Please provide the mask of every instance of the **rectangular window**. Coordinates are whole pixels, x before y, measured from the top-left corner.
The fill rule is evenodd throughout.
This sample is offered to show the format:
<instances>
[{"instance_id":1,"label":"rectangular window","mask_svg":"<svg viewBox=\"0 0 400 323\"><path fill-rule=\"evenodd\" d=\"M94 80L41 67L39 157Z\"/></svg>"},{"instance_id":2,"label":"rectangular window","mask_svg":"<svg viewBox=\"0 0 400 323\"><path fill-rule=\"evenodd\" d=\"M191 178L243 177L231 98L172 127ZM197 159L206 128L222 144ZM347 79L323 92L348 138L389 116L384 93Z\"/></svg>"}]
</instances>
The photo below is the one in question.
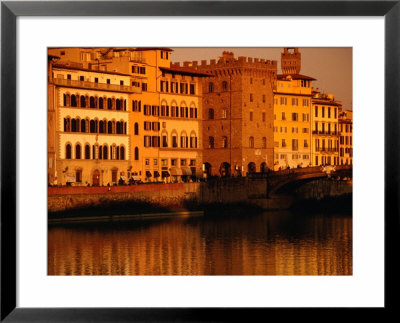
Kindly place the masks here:
<instances>
[{"instance_id":1,"label":"rectangular window","mask_svg":"<svg viewBox=\"0 0 400 323\"><path fill-rule=\"evenodd\" d=\"M165 136L164 134L162 137L162 147L168 147L167 138L166 134Z\"/></svg>"},{"instance_id":2,"label":"rectangular window","mask_svg":"<svg viewBox=\"0 0 400 323\"><path fill-rule=\"evenodd\" d=\"M298 121L298 113L292 113L292 121Z\"/></svg>"},{"instance_id":3,"label":"rectangular window","mask_svg":"<svg viewBox=\"0 0 400 323\"><path fill-rule=\"evenodd\" d=\"M280 100L280 104L283 105L287 105L287 98L285 97L281 97Z\"/></svg>"},{"instance_id":4,"label":"rectangular window","mask_svg":"<svg viewBox=\"0 0 400 323\"><path fill-rule=\"evenodd\" d=\"M264 93L262 96L262 102L265 103L266 101L266 96Z\"/></svg>"},{"instance_id":5,"label":"rectangular window","mask_svg":"<svg viewBox=\"0 0 400 323\"><path fill-rule=\"evenodd\" d=\"M266 120L266 113L264 112L262 112L262 121L265 122Z\"/></svg>"},{"instance_id":6,"label":"rectangular window","mask_svg":"<svg viewBox=\"0 0 400 323\"><path fill-rule=\"evenodd\" d=\"M323 119L325 116L325 107L322 107L321 115Z\"/></svg>"},{"instance_id":7,"label":"rectangular window","mask_svg":"<svg viewBox=\"0 0 400 323\"><path fill-rule=\"evenodd\" d=\"M142 83L142 91L147 91L147 83Z\"/></svg>"},{"instance_id":8,"label":"rectangular window","mask_svg":"<svg viewBox=\"0 0 400 323\"><path fill-rule=\"evenodd\" d=\"M177 159L171 159L171 166L177 166Z\"/></svg>"},{"instance_id":9,"label":"rectangular window","mask_svg":"<svg viewBox=\"0 0 400 323\"><path fill-rule=\"evenodd\" d=\"M292 98L292 105L294 106L298 106L298 98Z\"/></svg>"},{"instance_id":10,"label":"rectangular window","mask_svg":"<svg viewBox=\"0 0 400 323\"><path fill-rule=\"evenodd\" d=\"M332 117L331 116L331 109L332 108L328 107L328 112L327 110L328 114L328 118Z\"/></svg>"},{"instance_id":11,"label":"rectangular window","mask_svg":"<svg viewBox=\"0 0 400 323\"><path fill-rule=\"evenodd\" d=\"M318 106L315 106L315 117L318 117Z\"/></svg>"},{"instance_id":12,"label":"rectangular window","mask_svg":"<svg viewBox=\"0 0 400 323\"><path fill-rule=\"evenodd\" d=\"M253 102L253 95L254 94L250 93L250 102Z\"/></svg>"},{"instance_id":13,"label":"rectangular window","mask_svg":"<svg viewBox=\"0 0 400 323\"><path fill-rule=\"evenodd\" d=\"M190 94L193 95L195 94L195 85L194 84L190 84Z\"/></svg>"},{"instance_id":14,"label":"rectangular window","mask_svg":"<svg viewBox=\"0 0 400 323\"><path fill-rule=\"evenodd\" d=\"M292 150L293 150L297 151L298 149L298 139L292 139Z\"/></svg>"},{"instance_id":15,"label":"rectangular window","mask_svg":"<svg viewBox=\"0 0 400 323\"><path fill-rule=\"evenodd\" d=\"M253 112L250 112L250 121L253 121Z\"/></svg>"},{"instance_id":16,"label":"rectangular window","mask_svg":"<svg viewBox=\"0 0 400 323\"><path fill-rule=\"evenodd\" d=\"M281 145L282 147L286 147L286 143L285 139L282 139Z\"/></svg>"},{"instance_id":17,"label":"rectangular window","mask_svg":"<svg viewBox=\"0 0 400 323\"><path fill-rule=\"evenodd\" d=\"M282 120L286 120L285 112L282 112Z\"/></svg>"}]
</instances>

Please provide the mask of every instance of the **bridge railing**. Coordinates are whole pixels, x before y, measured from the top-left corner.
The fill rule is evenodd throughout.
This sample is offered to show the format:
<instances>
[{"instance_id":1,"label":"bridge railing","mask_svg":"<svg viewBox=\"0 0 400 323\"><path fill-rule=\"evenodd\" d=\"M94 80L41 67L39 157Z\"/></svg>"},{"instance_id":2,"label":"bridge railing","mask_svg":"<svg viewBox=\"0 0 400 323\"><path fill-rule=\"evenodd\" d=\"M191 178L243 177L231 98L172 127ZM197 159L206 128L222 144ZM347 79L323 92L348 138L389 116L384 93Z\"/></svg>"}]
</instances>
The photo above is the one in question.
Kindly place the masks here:
<instances>
[{"instance_id":1,"label":"bridge railing","mask_svg":"<svg viewBox=\"0 0 400 323\"><path fill-rule=\"evenodd\" d=\"M296 168L286 169L278 171L261 172L249 173L246 175L250 178L268 178L281 177L286 176L284 177L293 176L306 174L319 173L324 172L324 171L323 167L319 166L312 166L314 167ZM352 170L352 166L348 165L335 165L337 166L332 166L333 170L332 168L333 173L337 171L350 170Z\"/></svg>"}]
</instances>

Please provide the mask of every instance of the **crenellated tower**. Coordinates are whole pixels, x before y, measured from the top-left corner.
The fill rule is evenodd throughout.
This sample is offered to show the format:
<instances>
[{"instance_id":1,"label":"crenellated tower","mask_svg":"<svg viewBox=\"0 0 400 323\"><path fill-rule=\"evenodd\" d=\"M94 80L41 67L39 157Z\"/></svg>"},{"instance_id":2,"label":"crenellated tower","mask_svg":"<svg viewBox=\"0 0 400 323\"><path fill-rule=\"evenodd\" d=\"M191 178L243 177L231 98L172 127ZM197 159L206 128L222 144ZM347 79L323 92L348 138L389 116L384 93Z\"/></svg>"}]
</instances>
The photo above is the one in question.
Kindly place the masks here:
<instances>
[{"instance_id":1,"label":"crenellated tower","mask_svg":"<svg viewBox=\"0 0 400 323\"><path fill-rule=\"evenodd\" d=\"M281 65L282 73L286 75L291 74L299 74L301 69L301 54L298 50L298 48L284 48L284 52L282 53L281 54Z\"/></svg>"}]
</instances>

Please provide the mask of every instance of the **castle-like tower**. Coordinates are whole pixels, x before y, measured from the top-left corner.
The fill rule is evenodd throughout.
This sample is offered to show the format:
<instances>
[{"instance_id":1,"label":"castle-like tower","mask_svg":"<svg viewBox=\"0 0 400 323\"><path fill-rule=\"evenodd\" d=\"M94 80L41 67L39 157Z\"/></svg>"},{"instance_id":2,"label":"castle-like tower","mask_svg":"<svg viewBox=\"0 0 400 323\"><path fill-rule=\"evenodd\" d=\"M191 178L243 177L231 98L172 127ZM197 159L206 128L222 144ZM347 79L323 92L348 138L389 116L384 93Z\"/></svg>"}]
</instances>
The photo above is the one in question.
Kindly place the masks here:
<instances>
[{"instance_id":1,"label":"castle-like tower","mask_svg":"<svg viewBox=\"0 0 400 323\"><path fill-rule=\"evenodd\" d=\"M284 52L282 53L281 54L281 67L282 73L286 75L291 74L299 74L301 69L301 54L298 50L298 48L284 48Z\"/></svg>"},{"instance_id":2,"label":"castle-like tower","mask_svg":"<svg viewBox=\"0 0 400 323\"><path fill-rule=\"evenodd\" d=\"M241 57L235 58L233 53L225 51L219 59L212 59L209 64L204 60L200 62L184 62L184 67L191 67L203 72L209 73L211 77L202 79L203 91L202 103L203 111L202 122L203 136L203 159L207 175L234 176L241 176L254 172L266 171L273 166L273 90L276 86L277 70L277 62L269 60L247 57Z\"/></svg>"}]
</instances>

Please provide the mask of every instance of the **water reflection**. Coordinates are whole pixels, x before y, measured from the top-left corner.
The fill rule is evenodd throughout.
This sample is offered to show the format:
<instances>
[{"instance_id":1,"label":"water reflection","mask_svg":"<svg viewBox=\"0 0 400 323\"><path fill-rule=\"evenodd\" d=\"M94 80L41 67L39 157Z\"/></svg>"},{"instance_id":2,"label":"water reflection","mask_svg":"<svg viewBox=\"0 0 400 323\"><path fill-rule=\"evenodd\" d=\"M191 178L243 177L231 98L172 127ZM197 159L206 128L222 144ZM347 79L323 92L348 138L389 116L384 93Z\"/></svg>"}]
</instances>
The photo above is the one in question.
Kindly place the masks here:
<instances>
[{"instance_id":1,"label":"water reflection","mask_svg":"<svg viewBox=\"0 0 400 323\"><path fill-rule=\"evenodd\" d=\"M77 225L50 226L48 234L48 275L55 275L352 275L352 217L347 215L294 214L280 211L275 213L270 212L257 215L215 218L206 216L202 217L130 222Z\"/></svg>"}]
</instances>

